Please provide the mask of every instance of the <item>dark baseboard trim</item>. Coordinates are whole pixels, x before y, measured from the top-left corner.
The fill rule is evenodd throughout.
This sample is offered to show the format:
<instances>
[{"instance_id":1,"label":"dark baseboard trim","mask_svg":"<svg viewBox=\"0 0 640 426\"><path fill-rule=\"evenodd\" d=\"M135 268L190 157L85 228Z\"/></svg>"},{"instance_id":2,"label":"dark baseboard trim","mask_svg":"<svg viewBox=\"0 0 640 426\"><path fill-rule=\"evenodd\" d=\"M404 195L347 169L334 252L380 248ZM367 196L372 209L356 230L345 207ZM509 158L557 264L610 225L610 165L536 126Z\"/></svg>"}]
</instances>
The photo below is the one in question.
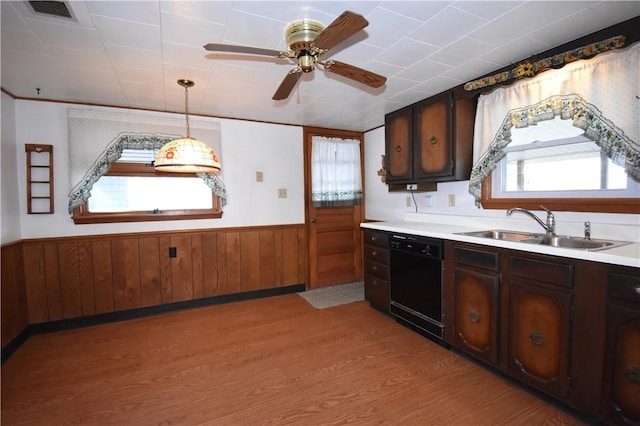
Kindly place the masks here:
<instances>
[{"instance_id":1,"label":"dark baseboard trim","mask_svg":"<svg viewBox=\"0 0 640 426\"><path fill-rule=\"evenodd\" d=\"M14 338L3 348L1 352L1 364L3 364L27 341L30 336L30 331L28 326Z\"/></svg>"},{"instance_id":2,"label":"dark baseboard trim","mask_svg":"<svg viewBox=\"0 0 640 426\"><path fill-rule=\"evenodd\" d=\"M98 325L114 322L123 321L177 311L243 301L306 291L306 284L297 284L295 285L211 297L155 306L101 314L83 317L40 323L30 325L4 347L1 352L1 359L2 365L7 360L27 341L30 336L40 334Z\"/></svg>"}]
</instances>

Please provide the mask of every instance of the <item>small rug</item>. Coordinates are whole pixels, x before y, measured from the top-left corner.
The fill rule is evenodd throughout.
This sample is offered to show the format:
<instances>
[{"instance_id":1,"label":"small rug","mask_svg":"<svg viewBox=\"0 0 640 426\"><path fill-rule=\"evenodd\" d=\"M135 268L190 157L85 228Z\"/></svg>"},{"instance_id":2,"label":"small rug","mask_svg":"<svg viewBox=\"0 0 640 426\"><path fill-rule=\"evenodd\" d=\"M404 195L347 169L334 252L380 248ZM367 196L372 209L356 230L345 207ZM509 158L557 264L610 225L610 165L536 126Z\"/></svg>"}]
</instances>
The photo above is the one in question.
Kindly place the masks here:
<instances>
[{"instance_id":1,"label":"small rug","mask_svg":"<svg viewBox=\"0 0 640 426\"><path fill-rule=\"evenodd\" d=\"M323 287L303 292L296 293L316 309L323 309L364 300L364 282L360 281L346 284Z\"/></svg>"}]
</instances>

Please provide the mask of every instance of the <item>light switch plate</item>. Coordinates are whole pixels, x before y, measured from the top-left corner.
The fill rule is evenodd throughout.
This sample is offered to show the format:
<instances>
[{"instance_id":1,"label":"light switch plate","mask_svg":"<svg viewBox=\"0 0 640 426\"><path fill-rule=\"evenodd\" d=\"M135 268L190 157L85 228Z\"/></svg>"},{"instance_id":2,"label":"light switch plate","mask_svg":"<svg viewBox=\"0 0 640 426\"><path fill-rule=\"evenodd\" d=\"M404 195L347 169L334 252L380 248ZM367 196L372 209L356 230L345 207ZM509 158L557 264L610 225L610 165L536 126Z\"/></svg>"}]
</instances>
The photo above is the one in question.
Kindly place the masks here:
<instances>
[{"instance_id":1,"label":"light switch plate","mask_svg":"<svg viewBox=\"0 0 640 426\"><path fill-rule=\"evenodd\" d=\"M261 171L256 171L256 182L263 182L263 172Z\"/></svg>"},{"instance_id":2,"label":"light switch plate","mask_svg":"<svg viewBox=\"0 0 640 426\"><path fill-rule=\"evenodd\" d=\"M278 198L287 198L287 189L285 188L279 188L278 191Z\"/></svg>"}]
</instances>

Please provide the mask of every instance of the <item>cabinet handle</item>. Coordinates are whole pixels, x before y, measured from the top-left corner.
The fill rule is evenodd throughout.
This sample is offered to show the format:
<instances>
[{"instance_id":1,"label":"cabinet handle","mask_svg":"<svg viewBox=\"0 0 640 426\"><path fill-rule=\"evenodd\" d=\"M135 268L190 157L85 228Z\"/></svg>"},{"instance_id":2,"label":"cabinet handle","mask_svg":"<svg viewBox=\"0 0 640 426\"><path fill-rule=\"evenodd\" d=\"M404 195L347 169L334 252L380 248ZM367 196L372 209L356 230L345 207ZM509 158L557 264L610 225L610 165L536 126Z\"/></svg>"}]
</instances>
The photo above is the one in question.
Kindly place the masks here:
<instances>
[{"instance_id":1,"label":"cabinet handle","mask_svg":"<svg viewBox=\"0 0 640 426\"><path fill-rule=\"evenodd\" d=\"M372 281L372 285L375 287L377 287L379 283L377 282L379 281L376 280Z\"/></svg>"},{"instance_id":2,"label":"cabinet handle","mask_svg":"<svg viewBox=\"0 0 640 426\"><path fill-rule=\"evenodd\" d=\"M371 252L373 253L371 253L373 257L377 257L378 256L378 252L375 250L373 251Z\"/></svg>"},{"instance_id":3,"label":"cabinet handle","mask_svg":"<svg viewBox=\"0 0 640 426\"><path fill-rule=\"evenodd\" d=\"M536 346L542 346L544 342L544 340L543 336L539 332L535 331L534 332L530 334L529 339L530 342Z\"/></svg>"},{"instance_id":4,"label":"cabinet handle","mask_svg":"<svg viewBox=\"0 0 640 426\"><path fill-rule=\"evenodd\" d=\"M437 143L437 138L434 136L432 136L429 141L430 144L433 145Z\"/></svg>"},{"instance_id":5,"label":"cabinet handle","mask_svg":"<svg viewBox=\"0 0 640 426\"><path fill-rule=\"evenodd\" d=\"M395 147L395 151L397 152L401 152L401 147L402 146L398 145Z\"/></svg>"},{"instance_id":6,"label":"cabinet handle","mask_svg":"<svg viewBox=\"0 0 640 426\"><path fill-rule=\"evenodd\" d=\"M635 288L634 286L634 291L636 294L640 294L640 286L636 286Z\"/></svg>"},{"instance_id":7,"label":"cabinet handle","mask_svg":"<svg viewBox=\"0 0 640 426\"><path fill-rule=\"evenodd\" d=\"M636 385L640 385L640 367L636 367L634 366L629 369L625 374L625 378L630 382Z\"/></svg>"},{"instance_id":8,"label":"cabinet handle","mask_svg":"<svg viewBox=\"0 0 640 426\"><path fill-rule=\"evenodd\" d=\"M376 236L371 236L370 240L374 242L378 239L377 238Z\"/></svg>"},{"instance_id":9,"label":"cabinet handle","mask_svg":"<svg viewBox=\"0 0 640 426\"><path fill-rule=\"evenodd\" d=\"M377 266L373 266L372 269L374 271L378 271L378 267Z\"/></svg>"},{"instance_id":10,"label":"cabinet handle","mask_svg":"<svg viewBox=\"0 0 640 426\"><path fill-rule=\"evenodd\" d=\"M469 314L469 316L470 320L474 323L478 323L480 319L480 314L478 311L474 310L472 310Z\"/></svg>"}]
</instances>

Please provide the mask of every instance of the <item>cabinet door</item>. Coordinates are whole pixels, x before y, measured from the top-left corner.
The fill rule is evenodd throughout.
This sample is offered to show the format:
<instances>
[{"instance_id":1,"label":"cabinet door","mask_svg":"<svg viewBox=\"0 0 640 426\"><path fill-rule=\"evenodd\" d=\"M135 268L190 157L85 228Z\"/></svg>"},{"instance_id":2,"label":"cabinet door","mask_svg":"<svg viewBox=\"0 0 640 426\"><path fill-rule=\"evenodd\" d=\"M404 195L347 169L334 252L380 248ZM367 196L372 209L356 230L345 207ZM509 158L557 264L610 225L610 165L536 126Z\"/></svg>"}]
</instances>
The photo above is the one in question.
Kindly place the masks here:
<instances>
[{"instance_id":1,"label":"cabinet door","mask_svg":"<svg viewBox=\"0 0 640 426\"><path fill-rule=\"evenodd\" d=\"M494 365L498 360L497 336L499 276L486 274L460 267L455 267L454 274L455 308L454 340L455 346Z\"/></svg>"},{"instance_id":2,"label":"cabinet door","mask_svg":"<svg viewBox=\"0 0 640 426\"><path fill-rule=\"evenodd\" d=\"M610 304L608 317L607 358L605 368L605 385L603 403L603 414L606 419L617 424L640 425L640 310Z\"/></svg>"},{"instance_id":3,"label":"cabinet door","mask_svg":"<svg viewBox=\"0 0 640 426\"><path fill-rule=\"evenodd\" d=\"M411 108L407 107L400 110L390 113L385 116L385 138L386 150L385 148L386 178L386 182L409 181L412 179L412 145Z\"/></svg>"},{"instance_id":4,"label":"cabinet door","mask_svg":"<svg viewBox=\"0 0 640 426\"><path fill-rule=\"evenodd\" d=\"M441 96L434 97L413 106L413 123L414 155L413 175L416 180L422 180L452 175L453 171L451 119L451 112L452 108L451 93L447 92Z\"/></svg>"},{"instance_id":5,"label":"cabinet door","mask_svg":"<svg viewBox=\"0 0 640 426\"><path fill-rule=\"evenodd\" d=\"M512 375L544 391L564 399L568 397L569 381L570 313L572 299L571 294L567 292L549 290L541 287L522 284L512 281L510 285L510 338L509 370Z\"/></svg>"}]
</instances>

